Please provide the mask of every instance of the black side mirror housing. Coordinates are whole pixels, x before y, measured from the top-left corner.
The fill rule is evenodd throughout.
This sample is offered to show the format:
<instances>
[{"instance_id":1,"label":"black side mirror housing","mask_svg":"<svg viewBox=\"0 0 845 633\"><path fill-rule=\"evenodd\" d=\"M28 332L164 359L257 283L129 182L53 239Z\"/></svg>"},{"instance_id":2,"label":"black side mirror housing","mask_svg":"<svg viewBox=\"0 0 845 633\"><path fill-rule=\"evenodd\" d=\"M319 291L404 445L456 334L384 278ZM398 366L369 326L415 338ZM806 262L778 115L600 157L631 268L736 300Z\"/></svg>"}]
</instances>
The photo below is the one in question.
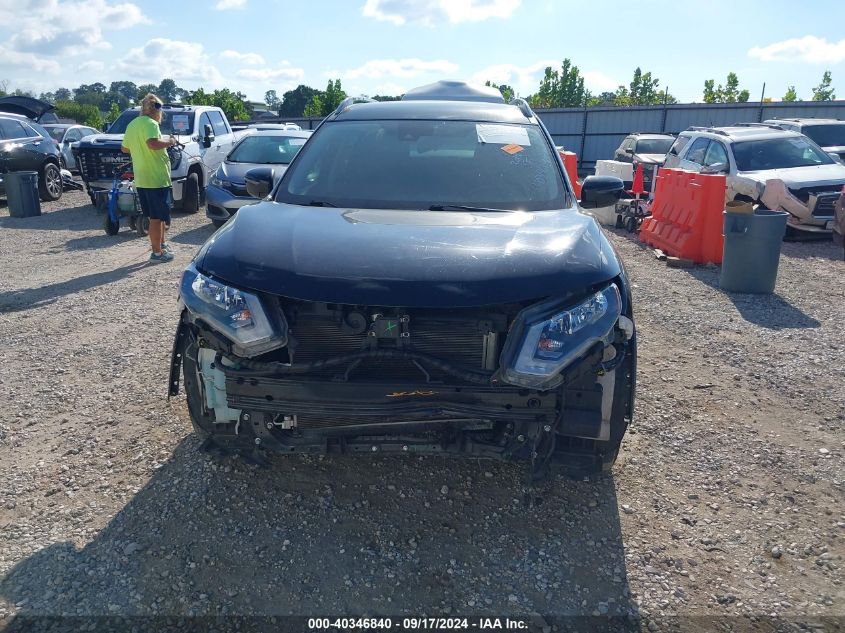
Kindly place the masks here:
<instances>
[{"instance_id":1,"label":"black side mirror housing","mask_svg":"<svg viewBox=\"0 0 845 633\"><path fill-rule=\"evenodd\" d=\"M622 180L616 177L610 176L591 176L584 179L581 189L581 195L580 206L583 208L597 208L610 206L614 205L622 196L624 192L624 184Z\"/></svg>"},{"instance_id":2,"label":"black side mirror housing","mask_svg":"<svg viewBox=\"0 0 845 633\"><path fill-rule=\"evenodd\" d=\"M634 154L634 148L627 148L623 151L628 154Z\"/></svg>"},{"instance_id":3,"label":"black side mirror housing","mask_svg":"<svg viewBox=\"0 0 845 633\"><path fill-rule=\"evenodd\" d=\"M204 147L206 148L210 147L215 138L213 131L212 126L208 124L204 124L204 135L202 141Z\"/></svg>"},{"instance_id":4,"label":"black side mirror housing","mask_svg":"<svg viewBox=\"0 0 845 633\"><path fill-rule=\"evenodd\" d=\"M268 167L258 167L247 171L244 177L247 191L249 195L255 198L262 199L266 197L273 188L275 176L275 169Z\"/></svg>"}]
</instances>

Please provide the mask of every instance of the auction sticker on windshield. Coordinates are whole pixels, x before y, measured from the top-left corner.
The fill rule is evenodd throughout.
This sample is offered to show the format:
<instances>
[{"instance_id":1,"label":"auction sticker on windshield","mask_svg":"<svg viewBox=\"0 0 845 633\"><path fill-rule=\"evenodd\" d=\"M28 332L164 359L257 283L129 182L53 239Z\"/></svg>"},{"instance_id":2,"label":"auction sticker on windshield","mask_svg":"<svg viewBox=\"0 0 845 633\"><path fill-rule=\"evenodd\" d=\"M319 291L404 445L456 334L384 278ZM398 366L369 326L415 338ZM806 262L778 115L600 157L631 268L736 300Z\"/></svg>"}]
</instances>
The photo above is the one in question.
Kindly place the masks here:
<instances>
[{"instance_id":1,"label":"auction sticker on windshield","mask_svg":"<svg viewBox=\"0 0 845 633\"><path fill-rule=\"evenodd\" d=\"M476 124L478 143L492 143L506 145L530 146L530 142L527 129L523 127L518 126L495 124Z\"/></svg>"},{"instance_id":2,"label":"auction sticker on windshield","mask_svg":"<svg viewBox=\"0 0 845 633\"><path fill-rule=\"evenodd\" d=\"M172 120L172 130L175 132L184 132L188 130L189 126L189 119L188 115L173 115Z\"/></svg>"}]
</instances>

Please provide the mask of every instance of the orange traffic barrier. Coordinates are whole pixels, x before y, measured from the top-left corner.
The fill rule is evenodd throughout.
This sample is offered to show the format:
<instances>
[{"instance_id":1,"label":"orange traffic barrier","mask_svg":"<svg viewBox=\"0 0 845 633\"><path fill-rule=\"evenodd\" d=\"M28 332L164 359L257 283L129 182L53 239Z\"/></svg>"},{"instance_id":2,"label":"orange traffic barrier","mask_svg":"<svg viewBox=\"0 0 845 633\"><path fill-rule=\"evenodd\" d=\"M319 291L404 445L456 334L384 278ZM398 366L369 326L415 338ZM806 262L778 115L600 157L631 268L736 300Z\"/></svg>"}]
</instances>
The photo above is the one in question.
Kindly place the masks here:
<instances>
[{"instance_id":1,"label":"orange traffic barrier","mask_svg":"<svg viewBox=\"0 0 845 633\"><path fill-rule=\"evenodd\" d=\"M581 195L581 187L577 179L577 155L573 152L558 149L559 153L563 161L566 172L572 185L577 199L580 199Z\"/></svg>"},{"instance_id":2,"label":"orange traffic barrier","mask_svg":"<svg viewBox=\"0 0 845 633\"><path fill-rule=\"evenodd\" d=\"M705 175L678 169L660 169L657 174L651 216L643 221L639 235L641 240L651 246L661 249L668 255L692 260L697 263L721 263L723 246L722 226L725 203L726 179L724 175Z\"/></svg>"}]
</instances>

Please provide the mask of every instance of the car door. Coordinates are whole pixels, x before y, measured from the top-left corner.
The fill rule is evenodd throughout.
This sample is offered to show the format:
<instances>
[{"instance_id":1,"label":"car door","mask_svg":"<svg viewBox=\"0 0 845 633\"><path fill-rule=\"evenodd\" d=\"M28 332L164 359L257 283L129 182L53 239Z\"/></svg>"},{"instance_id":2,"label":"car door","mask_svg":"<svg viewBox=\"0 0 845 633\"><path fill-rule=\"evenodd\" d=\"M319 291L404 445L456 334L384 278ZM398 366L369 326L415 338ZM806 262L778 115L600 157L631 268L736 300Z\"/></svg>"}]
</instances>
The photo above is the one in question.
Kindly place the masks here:
<instances>
[{"instance_id":1,"label":"car door","mask_svg":"<svg viewBox=\"0 0 845 633\"><path fill-rule=\"evenodd\" d=\"M233 146L234 135L220 111L214 110L207 113L214 131L215 139L213 143L215 150L214 163L207 163L213 172L222 162Z\"/></svg>"},{"instance_id":2,"label":"car door","mask_svg":"<svg viewBox=\"0 0 845 633\"><path fill-rule=\"evenodd\" d=\"M66 132L60 146L60 150L64 159L67 169L76 170L76 164L75 159L71 150L71 144L82 139L82 134L79 128L69 128Z\"/></svg>"},{"instance_id":3,"label":"car door","mask_svg":"<svg viewBox=\"0 0 845 633\"><path fill-rule=\"evenodd\" d=\"M685 153L680 158L678 165L679 168L691 171L699 172L702 168L707 150L710 143L710 139L706 137L699 137L690 143Z\"/></svg>"},{"instance_id":4,"label":"car door","mask_svg":"<svg viewBox=\"0 0 845 633\"><path fill-rule=\"evenodd\" d=\"M44 152L40 150L39 146L43 139L30 127L17 120L6 118L0 118L0 160L6 171L39 171L44 158Z\"/></svg>"}]
</instances>

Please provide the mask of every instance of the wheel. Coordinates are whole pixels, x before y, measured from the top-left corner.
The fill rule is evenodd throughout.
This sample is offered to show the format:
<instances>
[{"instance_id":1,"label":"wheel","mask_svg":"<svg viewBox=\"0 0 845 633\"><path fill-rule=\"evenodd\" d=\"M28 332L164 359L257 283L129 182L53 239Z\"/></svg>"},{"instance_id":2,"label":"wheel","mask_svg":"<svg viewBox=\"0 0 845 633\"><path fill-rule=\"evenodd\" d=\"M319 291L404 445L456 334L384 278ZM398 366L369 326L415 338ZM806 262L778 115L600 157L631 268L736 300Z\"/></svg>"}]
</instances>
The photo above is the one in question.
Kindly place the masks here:
<instances>
[{"instance_id":1,"label":"wheel","mask_svg":"<svg viewBox=\"0 0 845 633\"><path fill-rule=\"evenodd\" d=\"M139 236L148 236L149 230L150 220L148 216L143 215L139 215L134 217L136 226L134 227L137 232Z\"/></svg>"},{"instance_id":2,"label":"wheel","mask_svg":"<svg viewBox=\"0 0 845 633\"><path fill-rule=\"evenodd\" d=\"M66 160L65 160L64 156L60 156L60 167L63 171L68 169Z\"/></svg>"},{"instance_id":3,"label":"wheel","mask_svg":"<svg viewBox=\"0 0 845 633\"><path fill-rule=\"evenodd\" d=\"M226 220L212 219L212 223L214 227L218 229L225 225L227 221Z\"/></svg>"},{"instance_id":4,"label":"wheel","mask_svg":"<svg viewBox=\"0 0 845 633\"><path fill-rule=\"evenodd\" d=\"M44 165L39 174L39 181L38 185L40 200L46 202L60 200L63 190L62 179L59 166L55 163L49 162Z\"/></svg>"},{"instance_id":5,"label":"wheel","mask_svg":"<svg viewBox=\"0 0 845 633\"><path fill-rule=\"evenodd\" d=\"M182 206L182 210L187 213L196 213L199 209L201 205L201 194L198 175L193 171L188 176L184 184L183 191Z\"/></svg>"},{"instance_id":6,"label":"wheel","mask_svg":"<svg viewBox=\"0 0 845 633\"><path fill-rule=\"evenodd\" d=\"M119 231L120 227L119 220L113 223L107 213L104 220L104 229L106 233L111 236L117 235Z\"/></svg>"},{"instance_id":7,"label":"wheel","mask_svg":"<svg viewBox=\"0 0 845 633\"><path fill-rule=\"evenodd\" d=\"M93 192L89 191L88 194L92 205L96 208L97 206L97 198L94 194Z\"/></svg>"},{"instance_id":8,"label":"wheel","mask_svg":"<svg viewBox=\"0 0 845 633\"><path fill-rule=\"evenodd\" d=\"M615 228L619 229L623 227L623 217L622 215L617 213L616 218L615 224Z\"/></svg>"},{"instance_id":9,"label":"wheel","mask_svg":"<svg viewBox=\"0 0 845 633\"><path fill-rule=\"evenodd\" d=\"M637 218L629 215L625 220L625 227L628 232L633 233L637 231Z\"/></svg>"},{"instance_id":10,"label":"wheel","mask_svg":"<svg viewBox=\"0 0 845 633\"><path fill-rule=\"evenodd\" d=\"M131 230L136 230L136 216L130 216L128 219L128 223Z\"/></svg>"}]
</instances>

